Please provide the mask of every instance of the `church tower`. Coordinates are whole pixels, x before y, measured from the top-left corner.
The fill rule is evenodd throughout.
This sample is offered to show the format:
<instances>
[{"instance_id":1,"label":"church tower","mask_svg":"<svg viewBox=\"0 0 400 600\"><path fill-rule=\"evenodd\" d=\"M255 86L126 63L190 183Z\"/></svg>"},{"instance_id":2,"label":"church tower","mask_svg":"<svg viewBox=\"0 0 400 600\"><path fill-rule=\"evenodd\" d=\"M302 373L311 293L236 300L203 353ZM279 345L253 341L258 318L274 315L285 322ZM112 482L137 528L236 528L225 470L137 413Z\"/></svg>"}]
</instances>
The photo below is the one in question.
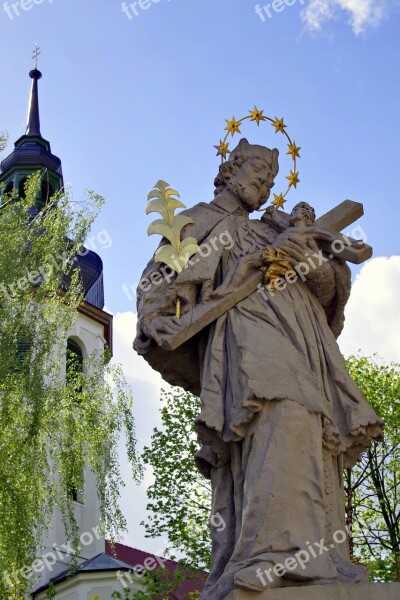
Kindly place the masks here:
<instances>
[{"instance_id":1,"label":"church tower","mask_svg":"<svg viewBox=\"0 0 400 600\"><path fill-rule=\"evenodd\" d=\"M43 74L35 67L29 74L32 81L30 94L27 124L25 134L16 141L13 151L0 163L0 183L4 184L6 193L16 188L21 197L24 193L26 178L39 170L42 175L42 184L37 199L35 211L39 212L54 194L64 187L61 160L51 152L50 143L42 137L39 110L39 81ZM83 363L84 358L107 347L112 353L112 316L103 310L104 304L103 265L100 257L93 251L86 249L77 258L84 290L84 301L78 310L78 317L65 342L66 357L68 352L72 353ZM79 529L80 545L79 562L81 563L103 554L105 550L105 540L98 532L100 510L94 475L89 469L85 469L84 478L84 490L73 490L74 510ZM43 543L43 549L38 552L37 558L42 561L44 567L35 574L41 579L35 589L46 587L49 582L67 570L71 560L71 549L66 538L60 511L57 508L52 518L51 527Z\"/></svg>"},{"instance_id":2,"label":"church tower","mask_svg":"<svg viewBox=\"0 0 400 600\"><path fill-rule=\"evenodd\" d=\"M0 171L0 183L5 183L5 193L9 192L15 187L22 197L24 193L24 185L28 176L39 170L43 173L42 184L38 199L38 209L46 203L56 192L61 190L63 186L63 180L61 160L51 152L50 143L42 137L40 126L38 82L42 77L42 73L36 68L28 73L32 81L26 130L25 134L16 141L13 152L1 162Z\"/></svg>"},{"instance_id":3,"label":"church tower","mask_svg":"<svg viewBox=\"0 0 400 600\"><path fill-rule=\"evenodd\" d=\"M90 469L86 468L84 474L84 490L71 490L74 506L74 511L79 530L80 546L78 560L79 566L74 576L70 576L71 553L73 549L66 538L60 510L56 509L52 516L49 530L43 540L33 567L35 579L39 579L32 587L32 592L26 600L47 600L50 585L56 591L56 600L110 600L113 592L118 592L122 598L126 596L124 590L139 591L142 587L142 578L146 569L167 568L172 578L178 563L117 543L114 549L99 533L100 507L97 494L95 477ZM26 178L40 170L42 177L42 182L34 211L39 212L56 192L61 191L64 184L60 159L51 152L50 143L43 138L40 125L38 81L43 77L37 67L28 73L32 81L29 102L28 118L25 134L16 141L13 151L0 164L0 183L4 183L7 193L15 189L23 197ZM84 302L79 306L77 318L65 341L65 360L71 352L82 366L85 357L103 349L106 345L112 354L112 316L104 311L103 265L101 259L95 252L85 249L77 257L84 293ZM187 597L187 593L203 587L205 581L201 578L183 583L176 597L180 600ZM67 376L67 359L64 368ZM38 48L35 53L37 59Z\"/></svg>"}]
</instances>

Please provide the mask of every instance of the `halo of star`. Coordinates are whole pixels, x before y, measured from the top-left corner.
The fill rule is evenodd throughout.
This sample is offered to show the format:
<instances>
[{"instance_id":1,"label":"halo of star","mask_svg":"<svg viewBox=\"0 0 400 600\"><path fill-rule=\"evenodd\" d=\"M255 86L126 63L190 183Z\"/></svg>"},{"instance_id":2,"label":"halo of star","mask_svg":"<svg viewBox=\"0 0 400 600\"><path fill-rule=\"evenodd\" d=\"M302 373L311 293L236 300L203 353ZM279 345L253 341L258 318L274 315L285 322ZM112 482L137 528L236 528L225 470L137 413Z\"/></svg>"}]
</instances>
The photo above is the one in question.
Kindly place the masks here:
<instances>
[{"instance_id":1,"label":"halo of star","mask_svg":"<svg viewBox=\"0 0 400 600\"><path fill-rule=\"evenodd\" d=\"M240 128L243 122L247 120L254 121L259 126L261 122L269 121L274 128L276 134L281 133L287 138L288 144L288 149L287 154L291 156L293 161L293 168L290 173L286 178L289 182L288 187L285 193L275 194L272 203L276 208L283 208L287 195L292 187L297 188L297 184L300 182L299 175L297 168L297 158L300 158L300 153L301 147L298 147L286 131L287 126L284 122L284 118L272 118L264 115L264 111L255 107L249 111L250 114L238 120L233 115L232 119L226 119L225 135L215 147L217 151L217 156L221 156L222 163L227 159L227 155L230 154L228 138L230 134L232 137L237 133L241 133Z\"/></svg>"}]
</instances>

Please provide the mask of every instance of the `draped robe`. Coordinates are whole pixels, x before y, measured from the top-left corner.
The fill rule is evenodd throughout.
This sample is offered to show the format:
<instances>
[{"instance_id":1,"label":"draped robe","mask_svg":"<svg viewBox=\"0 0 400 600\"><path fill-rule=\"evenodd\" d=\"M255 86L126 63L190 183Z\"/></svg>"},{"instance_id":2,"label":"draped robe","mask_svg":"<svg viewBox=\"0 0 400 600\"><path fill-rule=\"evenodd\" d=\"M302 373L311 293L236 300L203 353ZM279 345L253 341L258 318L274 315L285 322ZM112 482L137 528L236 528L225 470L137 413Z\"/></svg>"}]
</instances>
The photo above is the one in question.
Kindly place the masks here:
<instances>
[{"instance_id":1,"label":"draped robe","mask_svg":"<svg viewBox=\"0 0 400 600\"><path fill-rule=\"evenodd\" d=\"M213 492L212 513L222 517L226 526L221 532L211 528L213 547L211 572L201 599L222 600L235 587L234 580L243 569L282 564L308 545L324 540L328 550L310 560L305 569L298 564L282 576L286 585L360 581L364 571L349 562L347 542L335 543L335 532L345 530L342 467L354 465L373 438L381 437L382 423L349 375L336 341L343 325L343 313L350 291L350 273L346 264L336 258L330 261L330 281L313 288L300 278L280 291L264 294L257 290L218 318L212 325L174 351L164 350L151 339L151 327L157 327L157 318L174 314L173 295L207 306L208 299L232 293L232 283L243 284L250 271L242 271L239 279L235 277L241 259L274 243L280 232L272 219L249 219L244 210L227 200L222 192L211 204L200 204L184 212L195 222L186 228L185 235L195 236L206 250L171 283L165 280L138 294L138 330L134 347L168 382L200 395L202 406L196 425L201 447L195 459L202 473L211 479ZM151 260L142 276L148 278L161 269L160 265Z\"/></svg>"}]
</instances>

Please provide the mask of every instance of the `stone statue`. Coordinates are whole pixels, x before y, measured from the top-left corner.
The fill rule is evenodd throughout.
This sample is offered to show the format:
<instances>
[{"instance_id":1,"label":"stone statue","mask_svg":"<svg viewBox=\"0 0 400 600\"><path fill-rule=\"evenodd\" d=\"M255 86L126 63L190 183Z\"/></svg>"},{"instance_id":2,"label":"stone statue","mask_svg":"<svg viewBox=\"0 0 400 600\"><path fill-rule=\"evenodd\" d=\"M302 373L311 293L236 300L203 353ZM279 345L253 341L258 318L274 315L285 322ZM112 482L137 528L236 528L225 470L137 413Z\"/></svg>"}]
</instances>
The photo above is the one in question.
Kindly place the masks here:
<instances>
[{"instance_id":1,"label":"stone statue","mask_svg":"<svg viewBox=\"0 0 400 600\"><path fill-rule=\"evenodd\" d=\"M202 410L195 423L201 447L195 458L199 469L213 483L212 514L220 513L226 524L224 531L212 530L212 568L201 600L222 600L234 589L261 591L274 587L362 582L368 580L367 570L350 562L347 541L343 540L345 520L342 467L354 465L373 438L380 438L383 425L349 375L336 341L344 324L344 309L350 293L350 271L345 261L322 250L320 240L330 235L318 230L313 208L302 202L286 221L281 217L287 213L269 207L261 220L248 217L266 202L278 171L278 152L242 140L218 172L214 200L183 211L194 221L184 229L184 236L195 236L202 250L178 276L166 275L160 264L150 261L142 276L152 283L138 293L138 329L134 347L168 382L201 396ZM175 318L175 298L182 299L182 319ZM195 335L188 333L196 319ZM179 344L170 342L178 332Z\"/></svg>"}]
</instances>

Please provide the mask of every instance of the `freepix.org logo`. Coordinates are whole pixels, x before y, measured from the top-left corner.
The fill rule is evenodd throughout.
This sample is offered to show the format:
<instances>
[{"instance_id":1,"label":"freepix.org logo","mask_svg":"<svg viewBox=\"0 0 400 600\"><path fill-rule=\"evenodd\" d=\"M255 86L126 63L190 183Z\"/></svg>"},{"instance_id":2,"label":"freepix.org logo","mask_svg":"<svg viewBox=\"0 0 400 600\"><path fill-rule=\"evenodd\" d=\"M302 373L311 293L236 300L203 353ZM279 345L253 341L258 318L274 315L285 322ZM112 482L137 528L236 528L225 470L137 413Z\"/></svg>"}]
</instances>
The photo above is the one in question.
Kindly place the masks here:
<instances>
[{"instance_id":1,"label":"freepix.org logo","mask_svg":"<svg viewBox=\"0 0 400 600\"><path fill-rule=\"evenodd\" d=\"M129 20L133 20L134 17L138 17L142 12L147 10L151 8L153 4L157 4L161 2L161 0L136 0L133 2L124 2L121 4L122 12L126 15ZM165 0L169 2L171 0Z\"/></svg>"},{"instance_id":2,"label":"freepix.org logo","mask_svg":"<svg viewBox=\"0 0 400 600\"><path fill-rule=\"evenodd\" d=\"M255 12L259 17L262 22L265 22L267 16L269 20L273 17L273 13L280 13L284 11L286 7L290 7L294 5L298 2L302 5L304 5L305 0L273 0L273 2L267 4L262 6L258 3L255 7Z\"/></svg>"},{"instance_id":3,"label":"freepix.org logo","mask_svg":"<svg viewBox=\"0 0 400 600\"><path fill-rule=\"evenodd\" d=\"M34 5L40 5L46 2L52 4L54 0L18 0L18 1L10 3L6 1L3 4L3 9L5 13L6 13L10 20L14 20L15 18L20 16L24 12L28 12L33 9Z\"/></svg>"}]
</instances>

